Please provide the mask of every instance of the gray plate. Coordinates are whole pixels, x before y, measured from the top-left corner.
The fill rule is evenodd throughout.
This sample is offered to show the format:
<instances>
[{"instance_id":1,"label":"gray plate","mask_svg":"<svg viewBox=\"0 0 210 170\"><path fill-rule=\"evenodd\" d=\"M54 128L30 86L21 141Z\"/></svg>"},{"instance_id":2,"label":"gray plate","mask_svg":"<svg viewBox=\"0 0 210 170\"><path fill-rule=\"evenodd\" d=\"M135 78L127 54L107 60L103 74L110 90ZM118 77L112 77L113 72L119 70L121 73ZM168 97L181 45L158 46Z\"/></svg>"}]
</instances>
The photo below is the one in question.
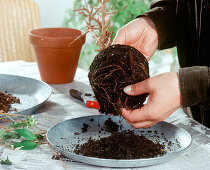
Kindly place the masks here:
<instances>
[{"instance_id":1,"label":"gray plate","mask_svg":"<svg viewBox=\"0 0 210 170\"><path fill-rule=\"evenodd\" d=\"M20 100L20 104L12 104L12 109L16 107L17 111L12 111L9 113L22 114L27 115L34 112L36 110L50 97L51 93L51 87L47 84L41 81L35 79L24 77L14 75L0 74L0 91L6 92L4 91L6 91L14 96L19 98Z\"/></svg>"},{"instance_id":2,"label":"gray plate","mask_svg":"<svg viewBox=\"0 0 210 170\"><path fill-rule=\"evenodd\" d=\"M137 167L148 166L163 163L175 158L183 152L191 143L191 138L190 134L183 129L175 126L169 123L161 122L152 127L148 129L135 129L128 124L121 116L103 115L97 115L84 117L67 120L58 124L54 126L48 131L47 135L47 139L53 148L60 153L68 158L81 162L85 163L99 166L112 167ZM99 132L103 126L105 121L110 117L115 122L119 125L122 125L122 127L119 131L131 129L135 133L140 135L143 134L148 138L152 140L166 143L165 145L165 149L167 152L165 155L147 159L135 159L127 160L105 159L84 156L73 153L73 151L77 143L81 144L87 141L90 136L95 139L99 138L98 136L104 137L110 135L110 133L103 131ZM82 128L84 123L91 125L87 128L87 132L82 132L81 128ZM74 135L75 131L79 133L79 135ZM91 121L92 118L95 121Z\"/></svg>"}]
</instances>

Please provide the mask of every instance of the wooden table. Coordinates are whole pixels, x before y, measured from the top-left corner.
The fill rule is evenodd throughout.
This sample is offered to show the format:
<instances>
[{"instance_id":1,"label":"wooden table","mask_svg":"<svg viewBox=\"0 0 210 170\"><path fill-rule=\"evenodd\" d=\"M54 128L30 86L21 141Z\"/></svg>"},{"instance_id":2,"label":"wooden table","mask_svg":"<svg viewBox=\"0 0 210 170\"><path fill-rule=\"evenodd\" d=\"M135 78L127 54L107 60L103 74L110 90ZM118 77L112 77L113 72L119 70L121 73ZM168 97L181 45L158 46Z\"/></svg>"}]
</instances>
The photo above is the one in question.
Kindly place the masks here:
<instances>
[{"instance_id":1,"label":"wooden table","mask_svg":"<svg viewBox=\"0 0 210 170\"><path fill-rule=\"evenodd\" d=\"M85 107L81 102L76 100L69 96L69 88L78 88L85 91L91 91L87 76L87 71L78 68L76 74L75 79L72 83L56 85L50 85L52 89L52 95L44 105L38 110L36 112L35 116L38 121L38 126L42 129L48 130L50 128L54 125L65 120L83 116L94 115L99 114L97 110ZM138 168L123 168L126 169L139 169L160 170L167 169L165 170L174 169L183 169L188 170L195 169L210 170L210 130L192 119L187 117L180 108L164 121L169 122L188 131L191 135L193 140L191 145L182 155L171 161L163 164L148 167ZM15 170L20 169L35 170L39 169L50 170L70 169L77 170L87 170L118 169L116 168L110 168L93 166L77 162L66 161L62 161L51 159L54 153L47 144L44 144L31 151L26 151L20 150L14 151L3 146L0 147L0 157L4 160L8 154L10 159L14 164L10 166L6 165L0 165L0 169L10 169ZM29 63L21 61L16 61L14 62L10 62L0 63L0 74L11 74L34 78L40 80L39 72L36 63Z\"/></svg>"}]
</instances>

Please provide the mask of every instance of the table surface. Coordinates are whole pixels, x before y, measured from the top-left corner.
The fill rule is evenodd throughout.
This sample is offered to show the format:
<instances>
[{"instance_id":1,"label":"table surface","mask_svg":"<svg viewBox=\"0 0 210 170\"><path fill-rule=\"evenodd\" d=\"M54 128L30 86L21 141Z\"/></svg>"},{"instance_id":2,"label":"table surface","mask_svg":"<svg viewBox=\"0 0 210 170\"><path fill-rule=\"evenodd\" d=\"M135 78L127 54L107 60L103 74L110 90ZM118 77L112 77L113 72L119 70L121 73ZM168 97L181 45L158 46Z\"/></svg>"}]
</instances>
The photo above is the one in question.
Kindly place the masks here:
<instances>
[{"instance_id":1,"label":"table surface","mask_svg":"<svg viewBox=\"0 0 210 170\"><path fill-rule=\"evenodd\" d=\"M50 85L52 89L52 95L44 105L38 110L36 112L35 116L38 122L38 126L42 129L47 130L52 127L52 126L65 120L83 116L95 115L99 114L97 110L85 107L81 102L69 96L69 88L75 88L87 91L91 91L86 71L82 69L78 68L73 82L71 83L56 85ZM139 168L122 168L127 170L136 169L146 169L150 170L165 169L167 170L172 169L182 169L186 170L199 169L205 170L210 169L210 129L187 117L181 109L179 109L164 121L166 121L184 129L190 133L192 137L192 143L188 149L180 156L169 162L158 165ZM35 170L39 169L52 170L69 169L78 170L100 170L119 169L117 168L112 168L100 167L84 164L79 162L61 161L52 159L54 153L46 143L33 150L29 151L18 150L14 151L9 148L0 145L0 158L5 159L9 154L9 158L14 164L10 166L0 164L0 169L10 169L14 170L19 169ZM0 63L0 74L10 74L33 78L41 80L36 62L13 61L11 62Z\"/></svg>"}]
</instances>

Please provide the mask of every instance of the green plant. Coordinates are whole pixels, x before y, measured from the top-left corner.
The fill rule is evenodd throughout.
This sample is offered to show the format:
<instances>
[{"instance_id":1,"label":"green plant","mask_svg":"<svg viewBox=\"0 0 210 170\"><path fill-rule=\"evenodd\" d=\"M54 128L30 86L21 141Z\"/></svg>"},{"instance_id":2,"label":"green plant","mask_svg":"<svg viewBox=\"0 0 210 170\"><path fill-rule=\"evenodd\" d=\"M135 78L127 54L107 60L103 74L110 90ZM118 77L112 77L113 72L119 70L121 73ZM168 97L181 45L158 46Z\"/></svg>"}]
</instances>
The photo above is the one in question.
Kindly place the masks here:
<instances>
[{"instance_id":1,"label":"green plant","mask_svg":"<svg viewBox=\"0 0 210 170\"><path fill-rule=\"evenodd\" d=\"M46 134L46 131L40 130L37 126L37 122L34 116L25 116L19 115L20 120L14 120L11 116L7 116L6 114L7 119L12 123L8 123L5 125L1 125L0 136L0 143L6 146L10 146L13 149L18 150L16 149L26 150L30 150L35 149L38 145L44 138L43 134Z\"/></svg>"}]
</instances>

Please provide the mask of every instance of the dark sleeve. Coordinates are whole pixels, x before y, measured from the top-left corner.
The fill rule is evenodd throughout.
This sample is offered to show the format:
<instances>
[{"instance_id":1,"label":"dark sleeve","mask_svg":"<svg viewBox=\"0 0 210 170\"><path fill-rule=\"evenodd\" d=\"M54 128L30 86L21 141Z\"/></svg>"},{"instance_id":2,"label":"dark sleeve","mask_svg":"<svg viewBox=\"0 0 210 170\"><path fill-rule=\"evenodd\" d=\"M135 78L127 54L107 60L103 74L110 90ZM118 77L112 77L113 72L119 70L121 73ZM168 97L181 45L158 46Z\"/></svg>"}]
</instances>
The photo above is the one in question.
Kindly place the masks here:
<instances>
[{"instance_id":1,"label":"dark sleeve","mask_svg":"<svg viewBox=\"0 0 210 170\"><path fill-rule=\"evenodd\" d=\"M209 106L210 104L210 69L209 67L201 66L193 66L195 67L191 67L181 68L179 71L179 76L180 84L181 98L182 106L185 107L189 107L198 104L200 104L204 106Z\"/></svg>"},{"instance_id":2,"label":"dark sleeve","mask_svg":"<svg viewBox=\"0 0 210 170\"><path fill-rule=\"evenodd\" d=\"M141 15L137 16L137 18L145 16L150 18L153 22L157 30L159 39L158 48L160 50L162 50L168 48L174 47L176 44L176 7L177 5L176 0L160 0L153 3L152 2L151 8L149 11Z\"/></svg>"}]
</instances>

